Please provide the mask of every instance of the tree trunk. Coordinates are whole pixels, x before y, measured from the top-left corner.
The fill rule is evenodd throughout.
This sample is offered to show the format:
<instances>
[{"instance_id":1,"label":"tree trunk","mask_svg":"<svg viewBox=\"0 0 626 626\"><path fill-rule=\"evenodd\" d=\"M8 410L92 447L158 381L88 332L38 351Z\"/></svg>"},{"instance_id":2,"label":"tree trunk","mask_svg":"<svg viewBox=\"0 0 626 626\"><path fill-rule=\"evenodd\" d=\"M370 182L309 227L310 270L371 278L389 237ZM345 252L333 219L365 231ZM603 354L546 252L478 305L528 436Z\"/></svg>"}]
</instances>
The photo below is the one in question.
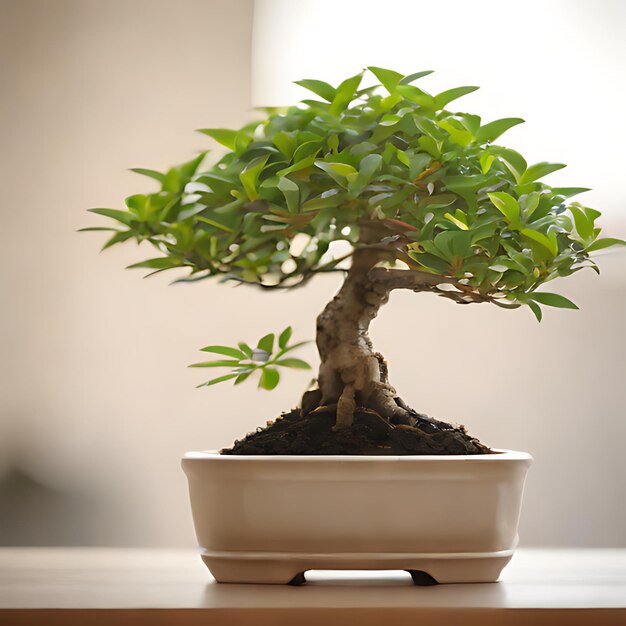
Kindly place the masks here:
<instances>
[{"instance_id":1,"label":"tree trunk","mask_svg":"<svg viewBox=\"0 0 626 626\"><path fill-rule=\"evenodd\" d=\"M426 423L445 428L452 428L449 424L412 411L398 396L388 381L386 362L380 353L374 352L368 333L369 326L393 289L408 289L416 292L430 291L453 300L460 304L489 301L489 297L471 289L454 278L415 270L387 269L376 265L383 260L392 260L396 258L395 250L374 245L368 245L367 234L363 228L364 239L353 253L351 267L340 290L317 318L317 345L321 360L318 378L319 388L305 393L302 400L302 413L307 414L314 410L336 410L336 430L351 427L356 406L374 411L389 424L403 425L411 428Z\"/></svg>"},{"instance_id":2,"label":"tree trunk","mask_svg":"<svg viewBox=\"0 0 626 626\"><path fill-rule=\"evenodd\" d=\"M368 335L369 326L393 289L407 289L418 292L431 291L447 297L453 292L458 303L485 301L485 296L470 290L453 278L426 273L415 269L406 270L377 267L379 262L396 258L394 249L362 241L353 252L352 265L339 291L318 317L316 342L321 359L317 388L306 392L302 399L300 409L284 415L266 429L257 431L236 444L228 454L480 454L491 452L488 448L469 435L463 426L450 424L413 411L398 396L388 381L387 367L382 355L374 351ZM455 292L439 290L442 284L453 285ZM327 437L329 428L335 431L332 437Z\"/></svg>"},{"instance_id":3,"label":"tree trunk","mask_svg":"<svg viewBox=\"0 0 626 626\"><path fill-rule=\"evenodd\" d=\"M319 390L307 393L313 394L313 404L319 407L336 407L336 429L349 428L352 423L356 406L371 409L390 422L410 424L409 412L396 399L396 391L388 384L386 364L382 356L374 351L368 333L369 325L389 296L389 288L382 282L370 280L370 272L381 259L381 252L374 249L360 248L355 251L352 264L344 283L338 293L317 318L317 345L321 360L318 378ZM312 402L310 397L303 399L303 410L310 409Z\"/></svg>"}]
</instances>

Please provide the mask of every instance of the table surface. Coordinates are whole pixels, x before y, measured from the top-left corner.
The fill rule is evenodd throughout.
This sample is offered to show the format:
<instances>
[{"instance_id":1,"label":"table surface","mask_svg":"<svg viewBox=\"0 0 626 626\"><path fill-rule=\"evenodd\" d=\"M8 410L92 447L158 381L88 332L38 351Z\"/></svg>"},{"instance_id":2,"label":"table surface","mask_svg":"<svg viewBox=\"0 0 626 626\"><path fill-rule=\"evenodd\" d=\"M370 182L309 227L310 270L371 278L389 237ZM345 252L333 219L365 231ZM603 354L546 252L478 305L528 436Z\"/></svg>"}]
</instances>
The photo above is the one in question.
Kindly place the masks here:
<instances>
[{"instance_id":1,"label":"table surface","mask_svg":"<svg viewBox=\"0 0 626 626\"><path fill-rule=\"evenodd\" d=\"M431 624L450 623L451 616L473 614L481 620L465 620L461 623L493 623L484 615L494 615L494 610L510 613L533 610L536 615L550 616L550 622L539 619L534 623L559 623L552 618L568 613L570 619L561 623L626 624L626 549L560 550L520 549L504 571L501 582L489 584L463 584L414 587L406 572L308 572L306 585L299 587L264 585L216 584L194 550L61 548L0 548L0 624L5 625L2 616L12 616L6 624L47 623L73 623L68 616L81 615L80 611L117 612L125 618L115 624L166 623L248 623L243 617L254 615L254 624L309 623L302 617L320 609L328 612L324 619L310 623L334 623L332 619L349 611L369 616L359 623L381 623L381 616L397 615L394 624L401 624L404 616L413 621L419 615L432 617ZM156 620L157 611L164 616L169 610L172 620ZM578 621L584 614L592 621ZM232 620L222 622L227 613ZM90 623L110 623L91 619ZM573 609L579 615L573 620Z\"/></svg>"}]
</instances>

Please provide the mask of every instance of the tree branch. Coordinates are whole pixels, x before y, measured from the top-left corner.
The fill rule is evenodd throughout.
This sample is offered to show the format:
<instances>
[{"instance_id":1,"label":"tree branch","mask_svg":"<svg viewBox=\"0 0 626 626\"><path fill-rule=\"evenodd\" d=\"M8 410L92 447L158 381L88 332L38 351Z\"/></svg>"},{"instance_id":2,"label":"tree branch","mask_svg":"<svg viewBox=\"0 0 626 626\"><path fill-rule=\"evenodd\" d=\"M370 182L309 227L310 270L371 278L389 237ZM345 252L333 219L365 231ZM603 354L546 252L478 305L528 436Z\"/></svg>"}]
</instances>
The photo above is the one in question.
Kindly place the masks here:
<instances>
[{"instance_id":1,"label":"tree branch","mask_svg":"<svg viewBox=\"0 0 626 626\"><path fill-rule=\"evenodd\" d=\"M454 278L415 270L400 270L377 267L370 270L368 277L372 282L382 285L390 291L396 289L409 289L417 292L426 291L433 291L443 296L462 304L473 302L491 302L492 298L483 295ZM456 291L439 289L439 285L451 285Z\"/></svg>"}]
</instances>

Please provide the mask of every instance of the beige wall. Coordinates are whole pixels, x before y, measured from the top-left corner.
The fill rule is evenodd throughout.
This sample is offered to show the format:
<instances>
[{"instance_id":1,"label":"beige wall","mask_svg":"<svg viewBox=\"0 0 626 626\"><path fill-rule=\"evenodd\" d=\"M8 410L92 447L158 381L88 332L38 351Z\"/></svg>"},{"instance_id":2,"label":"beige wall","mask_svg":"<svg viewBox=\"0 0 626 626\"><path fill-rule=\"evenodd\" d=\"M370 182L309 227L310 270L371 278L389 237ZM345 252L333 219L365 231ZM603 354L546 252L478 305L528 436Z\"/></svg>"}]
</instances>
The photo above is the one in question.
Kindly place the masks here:
<instances>
[{"instance_id":1,"label":"beige wall","mask_svg":"<svg viewBox=\"0 0 626 626\"><path fill-rule=\"evenodd\" d=\"M304 291L276 295L213 284L169 286L164 274L149 280L121 268L142 256L131 246L97 255L100 236L73 232L98 220L83 211L90 206L119 206L123 197L151 186L125 169L136 166L159 168L186 159L210 143L192 130L199 127L237 125L249 118L251 1L200 0L16 1L2 2L2 174L2 253L0 475L12 476L12 488L0 486L0 541L191 545L194 541L179 456L186 449L220 448L295 403L307 381L306 374L293 372L274 394L227 386L196 390L204 375L184 367L197 358L197 348L215 341L251 340L292 323L301 338L312 338L314 316L337 287L337 277L321 278ZM491 307L463 307L426 295L396 293L372 330L376 345L388 356L395 386L416 408L437 416L470 424L472 431L493 446L527 449L537 457L529 482L521 532L526 545L626 545L626 461L622 450L626 435L622 390L626 374L626 341L622 326L626 311L626 255L617 253L602 257L603 276L581 273L562 284L560 291L580 303L581 312L548 311L541 326L525 311L504 311ZM33 481L21 491L15 487L16 468L25 476Z\"/></svg>"}]
</instances>

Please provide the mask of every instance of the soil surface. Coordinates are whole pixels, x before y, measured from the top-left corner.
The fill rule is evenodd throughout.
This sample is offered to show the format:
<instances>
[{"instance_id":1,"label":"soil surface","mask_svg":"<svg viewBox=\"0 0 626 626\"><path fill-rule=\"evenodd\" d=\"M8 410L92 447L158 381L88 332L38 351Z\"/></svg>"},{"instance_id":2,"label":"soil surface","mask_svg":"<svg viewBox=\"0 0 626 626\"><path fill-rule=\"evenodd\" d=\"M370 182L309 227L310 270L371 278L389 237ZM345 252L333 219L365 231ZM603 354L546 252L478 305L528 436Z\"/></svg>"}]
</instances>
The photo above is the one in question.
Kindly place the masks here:
<instances>
[{"instance_id":1,"label":"soil surface","mask_svg":"<svg viewBox=\"0 0 626 626\"><path fill-rule=\"evenodd\" d=\"M336 419L335 411L315 412L302 416L300 409L294 409L235 443L232 448L222 450L220 454L231 455L440 455L487 454L492 452L489 448L468 434L463 426L448 424L414 412L415 422L414 426L392 425L373 411L357 407L352 427L344 430L333 431Z\"/></svg>"}]
</instances>

